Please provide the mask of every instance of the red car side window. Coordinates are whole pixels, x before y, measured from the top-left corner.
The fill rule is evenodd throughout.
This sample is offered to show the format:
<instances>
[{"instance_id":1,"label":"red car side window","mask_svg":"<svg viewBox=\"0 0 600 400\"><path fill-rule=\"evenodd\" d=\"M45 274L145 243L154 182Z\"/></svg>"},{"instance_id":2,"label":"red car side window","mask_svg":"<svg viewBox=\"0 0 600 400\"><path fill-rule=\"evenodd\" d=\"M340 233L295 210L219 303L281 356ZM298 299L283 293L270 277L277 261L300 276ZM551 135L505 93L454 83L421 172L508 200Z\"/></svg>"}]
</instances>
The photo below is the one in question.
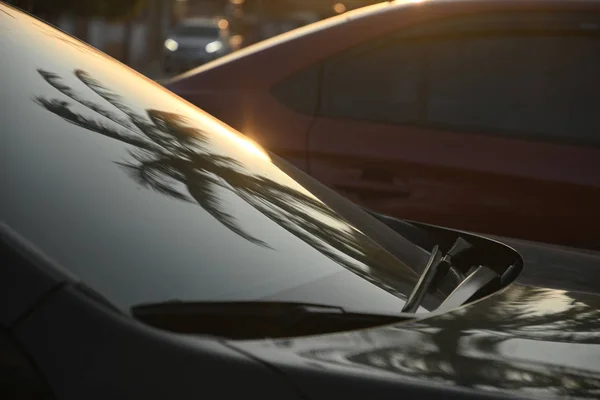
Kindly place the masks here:
<instances>
[{"instance_id":1,"label":"red car side window","mask_svg":"<svg viewBox=\"0 0 600 400\"><path fill-rule=\"evenodd\" d=\"M600 121L595 110L595 97L600 89L600 75L596 73L600 60L600 37L595 27L600 26L600 16L585 14L523 13L464 16L424 24L373 40L334 56L324 63L320 115L337 119L360 120L383 124L418 125L468 133L499 134L516 138L575 143L600 144Z\"/></svg>"},{"instance_id":2,"label":"red car side window","mask_svg":"<svg viewBox=\"0 0 600 400\"><path fill-rule=\"evenodd\" d=\"M504 134L509 136L545 140L561 140L600 144L600 117L597 112L597 94L600 90L600 76L597 69L600 64L600 37L594 36L548 34L528 35L494 35L462 37L437 40L431 43L429 56L427 122L435 126L464 130Z\"/></svg>"}]
</instances>

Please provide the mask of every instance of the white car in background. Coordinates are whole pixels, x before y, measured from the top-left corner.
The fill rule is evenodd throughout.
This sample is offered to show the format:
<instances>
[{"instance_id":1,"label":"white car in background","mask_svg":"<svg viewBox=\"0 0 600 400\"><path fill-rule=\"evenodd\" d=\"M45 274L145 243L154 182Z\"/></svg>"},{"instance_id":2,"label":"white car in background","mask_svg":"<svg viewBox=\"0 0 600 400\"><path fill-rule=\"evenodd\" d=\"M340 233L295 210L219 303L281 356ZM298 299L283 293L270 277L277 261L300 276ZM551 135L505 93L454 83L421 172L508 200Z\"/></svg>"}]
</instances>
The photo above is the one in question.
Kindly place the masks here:
<instances>
[{"instance_id":1,"label":"white car in background","mask_svg":"<svg viewBox=\"0 0 600 400\"><path fill-rule=\"evenodd\" d=\"M225 20L215 20L209 19L191 18L182 21L172 28L164 44L164 68L166 73L180 72L203 64L225 54L230 51L229 38L229 34Z\"/></svg>"}]
</instances>

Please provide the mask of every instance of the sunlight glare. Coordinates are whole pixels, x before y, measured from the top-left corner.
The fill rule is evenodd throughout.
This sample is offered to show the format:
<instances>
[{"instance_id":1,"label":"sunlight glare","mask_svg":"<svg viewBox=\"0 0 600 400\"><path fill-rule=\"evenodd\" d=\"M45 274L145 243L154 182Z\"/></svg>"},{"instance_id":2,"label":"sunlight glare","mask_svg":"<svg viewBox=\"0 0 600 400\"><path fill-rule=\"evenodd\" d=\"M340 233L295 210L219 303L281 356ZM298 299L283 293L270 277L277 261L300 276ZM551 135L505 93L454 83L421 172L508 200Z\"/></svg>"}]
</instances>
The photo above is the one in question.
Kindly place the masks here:
<instances>
[{"instance_id":1,"label":"sunlight glare","mask_svg":"<svg viewBox=\"0 0 600 400\"><path fill-rule=\"evenodd\" d=\"M255 142L250 139L230 131L227 129L220 129L221 133L229 139L247 152L267 162L271 162L270 158L266 151L259 145Z\"/></svg>"}]
</instances>

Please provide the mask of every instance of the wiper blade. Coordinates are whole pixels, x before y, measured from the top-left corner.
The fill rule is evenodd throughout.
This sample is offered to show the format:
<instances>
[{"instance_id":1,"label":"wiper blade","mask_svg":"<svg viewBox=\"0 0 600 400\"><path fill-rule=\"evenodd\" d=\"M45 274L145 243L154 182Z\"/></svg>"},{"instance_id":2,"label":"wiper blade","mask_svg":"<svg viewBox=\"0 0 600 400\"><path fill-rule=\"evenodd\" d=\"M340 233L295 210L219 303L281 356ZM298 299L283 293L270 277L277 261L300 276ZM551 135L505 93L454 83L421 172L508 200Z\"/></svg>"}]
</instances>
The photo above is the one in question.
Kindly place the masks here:
<instances>
[{"instance_id":1,"label":"wiper blade","mask_svg":"<svg viewBox=\"0 0 600 400\"><path fill-rule=\"evenodd\" d=\"M261 301L241 302L197 302L170 301L160 303L139 305L131 308L133 317L149 325L172 332L194 334L205 334L234 339L248 339L286 337L308 335L358 329L380 325L390 324L414 318L412 314L387 315L348 311L336 306L306 303Z\"/></svg>"},{"instance_id":2,"label":"wiper blade","mask_svg":"<svg viewBox=\"0 0 600 400\"><path fill-rule=\"evenodd\" d=\"M451 249L444 256L437 245L433 249L424 270L401 311L405 313L415 313L421 304L426 293L435 289L450 270L455 278L461 281L465 279L465 275L459 270L453 268L453 263L468 254L474 247L467 241L459 237L454 243Z\"/></svg>"},{"instance_id":3,"label":"wiper blade","mask_svg":"<svg viewBox=\"0 0 600 400\"><path fill-rule=\"evenodd\" d=\"M435 281L440 271L442 256L442 254L437 244L433 249L425 268L418 281L406 302L401 312L410 313L415 313L422 302L425 295Z\"/></svg>"}]
</instances>

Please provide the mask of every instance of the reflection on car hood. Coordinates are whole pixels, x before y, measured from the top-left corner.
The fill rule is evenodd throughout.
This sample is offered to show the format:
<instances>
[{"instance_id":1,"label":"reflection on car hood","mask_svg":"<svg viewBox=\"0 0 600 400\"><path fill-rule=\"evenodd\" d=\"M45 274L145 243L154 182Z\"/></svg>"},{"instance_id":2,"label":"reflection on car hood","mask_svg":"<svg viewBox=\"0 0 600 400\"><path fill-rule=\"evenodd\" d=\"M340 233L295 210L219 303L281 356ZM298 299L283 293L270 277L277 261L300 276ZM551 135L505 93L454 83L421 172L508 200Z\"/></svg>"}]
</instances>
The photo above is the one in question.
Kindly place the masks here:
<instances>
[{"instance_id":1,"label":"reflection on car hood","mask_svg":"<svg viewBox=\"0 0 600 400\"><path fill-rule=\"evenodd\" d=\"M497 237L490 237L515 249L521 256L528 266L519 277L519 282L524 284L564 290L594 293L598 293L600 286L597 277L600 264L600 252L589 250L581 250L567 247L530 242L521 240Z\"/></svg>"},{"instance_id":2,"label":"reflection on car hood","mask_svg":"<svg viewBox=\"0 0 600 400\"><path fill-rule=\"evenodd\" d=\"M132 305L172 300L197 301L247 300L267 297L330 276L343 274L364 295L340 294L346 298L339 305L350 306L360 300L397 310L416 281L416 273L384 249L272 163L268 154L253 142L154 83L77 40L33 18L0 4L0 48L14 57L0 57L4 92L10 94L0 109L2 162L0 181L0 220L126 312ZM302 294L295 301L313 301Z\"/></svg>"},{"instance_id":3,"label":"reflection on car hood","mask_svg":"<svg viewBox=\"0 0 600 400\"><path fill-rule=\"evenodd\" d=\"M515 283L496 295L446 314L428 317L417 321L360 332L290 340L279 340L266 343L250 342L233 344L276 365L293 377L300 371L318 368L335 371L354 371L358 376L376 373L395 379L434 381L471 388L494 391L501 390L532 397L546 398L568 396L578 398L598 398L600 394L600 298L597 293L587 293L565 290L553 280L555 288L536 286L536 282L548 280L543 271L545 265L530 260L549 260L553 253L545 253L538 245L532 245L525 260L524 271L534 270L526 279L528 284ZM561 269L575 276L580 266L586 267L590 262L591 254L572 250L561 254ZM572 284L565 279L563 286L568 287ZM531 245L521 243L522 249ZM532 256L535 247L538 257Z\"/></svg>"}]
</instances>

